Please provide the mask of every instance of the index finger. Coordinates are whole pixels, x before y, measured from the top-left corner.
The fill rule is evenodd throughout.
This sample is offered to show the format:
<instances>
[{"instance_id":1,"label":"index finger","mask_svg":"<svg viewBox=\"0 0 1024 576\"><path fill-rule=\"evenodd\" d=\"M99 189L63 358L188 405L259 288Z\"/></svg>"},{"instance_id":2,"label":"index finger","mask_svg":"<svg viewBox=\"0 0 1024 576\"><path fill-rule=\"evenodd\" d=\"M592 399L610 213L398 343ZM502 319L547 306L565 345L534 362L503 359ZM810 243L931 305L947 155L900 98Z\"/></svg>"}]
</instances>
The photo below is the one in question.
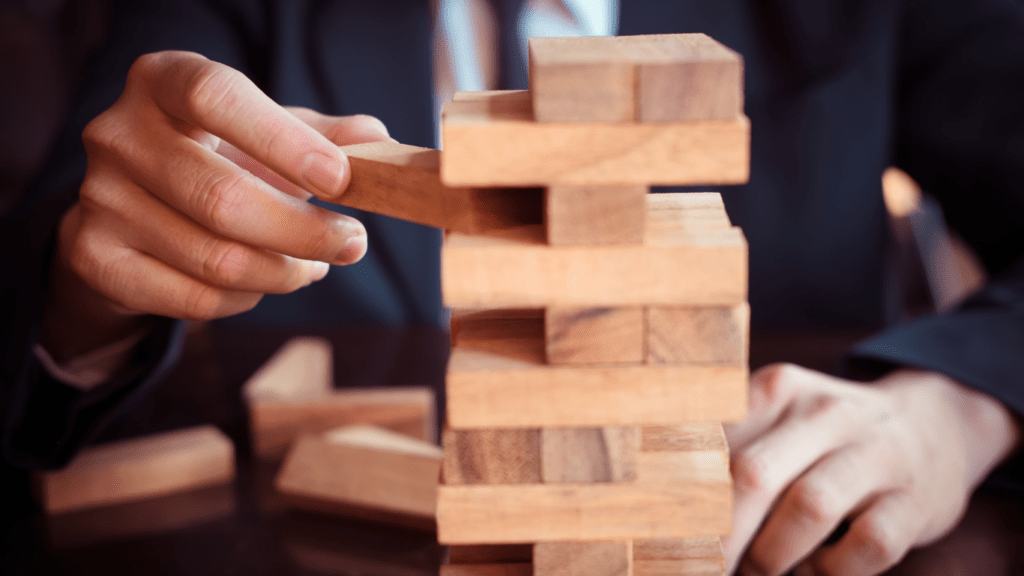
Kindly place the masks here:
<instances>
[{"instance_id":1,"label":"index finger","mask_svg":"<svg viewBox=\"0 0 1024 576\"><path fill-rule=\"evenodd\" d=\"M350 168L346 155L324 136L273 101L243 74L229 67L193 53L159 53L139 61L153 101L168 115L207 131L225 140L295 184L307 189L322 199L331 200L344 191L350 179Z\"/></svg>"}]
</instances>

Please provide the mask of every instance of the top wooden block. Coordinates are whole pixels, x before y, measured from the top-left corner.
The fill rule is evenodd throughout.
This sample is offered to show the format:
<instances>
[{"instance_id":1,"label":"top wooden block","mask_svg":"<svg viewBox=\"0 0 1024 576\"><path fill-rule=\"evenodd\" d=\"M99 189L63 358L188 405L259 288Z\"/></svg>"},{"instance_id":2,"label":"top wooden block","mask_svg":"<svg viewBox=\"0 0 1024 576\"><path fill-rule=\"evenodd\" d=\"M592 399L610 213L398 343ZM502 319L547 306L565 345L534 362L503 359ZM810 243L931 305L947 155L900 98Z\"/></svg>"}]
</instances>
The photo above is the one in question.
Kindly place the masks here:
<instances>
[{"instance_id":1,"label":"top wooden block","mask_svg":"<svg viewBox=\"0 0 1024 576\"><path fill-rule=\"evenodd\" d=\"M529 40L530 87L536 120L542 122L669 122L704 120L726 120L741 116L743 107L743 61L740 55L703 34L668 34L636 36L567 38L533 38Z\"/></svg>"}]
</instances>

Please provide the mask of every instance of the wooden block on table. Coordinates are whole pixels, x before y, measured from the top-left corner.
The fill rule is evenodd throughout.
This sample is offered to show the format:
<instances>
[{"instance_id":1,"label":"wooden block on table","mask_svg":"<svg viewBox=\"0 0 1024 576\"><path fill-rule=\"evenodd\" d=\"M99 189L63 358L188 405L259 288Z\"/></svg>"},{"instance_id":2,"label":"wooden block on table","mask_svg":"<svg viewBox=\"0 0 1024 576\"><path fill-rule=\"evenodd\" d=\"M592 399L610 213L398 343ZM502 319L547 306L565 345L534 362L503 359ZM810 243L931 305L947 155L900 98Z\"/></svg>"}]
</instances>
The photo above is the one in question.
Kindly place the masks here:
<instances>
[{"instance_id":1,"label":"wooden block on table","mask_svg":"<svg viewBox=\"0 0 1024 576\"><path fill-rule=\"evenodd\" d=\"M329 393L333 386L333 354L330 342L323 338L307 337L298 337L288 341L247 380L242 389L243 396L248 403L261 400L292 399L318 397Z\"/></svg>"},{"instance_id":2,"label":"wooden block on table","mask_svg":"<svg viewBox=\"0 0 1024 576\"><path fill-rule=\"evenodd\" d=\"M533 576L633 576L633 543L631 540L602 542L539 542L533 545Z\"/></svg>"},{"instance_id":3,"label":"wooden block on table","mask_svg":"<svg viewBox=\"0 0 1024 576\"><path fill-rule=\"evenodd\" d=\"M540 430L541 446L541 475L544 483L586 483L609 482L631 482L637 478L636 462L640 444L640 430L636 427L610 427L606 428L544 428Z\"/></svg>"},{"instance_id":4,"label":"wooden block on table","mask_svg":"<svg viewBox=\"0 0 1024 576\"><path fill-rule=\"evenodd\" d=\"M293 446L275 482L276 488L299 507L433 531L436 494L442 457L441 449L435 445L417 440L383 429L370 426L351 426L334 430L319 436L304 436Z\"/></svg>"},{"instance_id":5,"label":"wooden block on table","mask_svg":"<svg viewBox=\"0 0 1024 576\"><path fill-rule=\"evenodd\" d=\"M746 416L748 373L746 366L640 365L634 366L549 366L545 361L542 319L528 318L517 321L508 318L499 325L489 321L463 322L449 362L446 378L449 426L456 429L494 427L508 428L587 427L669 424L685 421L736 421Z\"/></svg>"},{"instance_id":6,"label":"wooden block on table","mask_svg":"<svg viewBox=\"0 0 1024 576\"><path fill-rule=\"evenodd\" d=\"M484 545L453 545L449 547L448 564L488 564L531 563L533 556L533 544L486 544Z\"/></svg>"},{"instance_id":7,"label":"wooden block on table","mask_svg":"<svg viewBox=\"0 0 1024 576\"><path fill-rule=\"evenodd\" d=\"M649 188L645 186L551 186L545 190L544 213L548 244L555 245L629 244L639 244L643 242L647 215L646 200Z\"/></svg>"},{"instance_id":8,"label":"wooden block on table","mask_svg":"<svg viewBox=\"0 0 1024 576\"><path fill-rule=\"evenodd\" d=\"M533 576L533 568L531 563L500 563L496 564L460 564L442 565L440 568L440 576Z\"/></svg>"},{"instance_id":9,"label":"wooden block on table","mask_svg":"<svg viewBox=\"0 0 1024 576\"><path fill-rule=\"evenodd\" d=\"M234 448L230 440L214 426L202 426L85 448L64 470L36 473L36 488L44 509L49 513L60 513L102 505L131 501L230 481L235 475Z\"/></svg>"},{"instance_id":10,"label":"wooden block on table","mask_svg":"<svg viewBox=\"0 0 1024 576\"><path fill-rule=\"evenodd\" d=\"M528 49L530 90L535 118L539 122L632 122L636 116L634 62L621 48L620 44L609 38L576 37L568 38L529 38Z\"/></svg>"},{"instance_id":11,"label":"wooden block on table","mask_svg":"<svg viewBox=\"0 0 1024 576\"><path fill-rule=\"evenodd\" d=\"M489 92L459 93L445 106L442 118L445 147L441 168L442 181L448 186L538 186L565 185L580 186L741 184L749 179L750 122L744 115L731 119L646 124L585 122L559 123L534 122L529 92L493 91Z\"/></svg>"},{"instance_id":12,"label":"wooden block on table","mask_svg":"<svg viewBox=\"0 0 1024 576\"><path fill-rule=\"evenodd\" d=\"M724 568L724 557L720 539L712 536L672 539L638 540L634 542L633 558L635 575L640 576L723 576Z\"/></svg>"},{"instance_id":13,"label":"wooden block on table","mask_svg":"<svg viewBox=\"0 0 1024 576\"><path fill-rule=\"evenodd\" d=\"M484 429L460 430L446 429L443 436L444 459L442 481L448 485L475 484L524 484L541 482L541 450L540 431L535 429Z\"/></svg>"},{"instance_id":14,"label":"wooden block on table","mask_svg":"<svg viewBox=\"0 0 1024 576\"><path fill-rule=\"evenodd\" d=\"M545 310L545 341L547 361L551 364L635 364L644 362L646 329L643 308L635 306L615 308L584 308L550 307Z\"/></svg>"},{"instance_id":15,"label":"wooden block on table","mask_svg":"<svg viewBox=\"0 0 1024 576\"><path fill-rule=\"evenodd\" d=\"M674 363L740 365L747 363L749 344L750 310L749 305L745 303L734 306L681 307L673 306L651 306L646 309L647 345L647 362L658 364L670 364Z\"/></svg>"}]
</instances>

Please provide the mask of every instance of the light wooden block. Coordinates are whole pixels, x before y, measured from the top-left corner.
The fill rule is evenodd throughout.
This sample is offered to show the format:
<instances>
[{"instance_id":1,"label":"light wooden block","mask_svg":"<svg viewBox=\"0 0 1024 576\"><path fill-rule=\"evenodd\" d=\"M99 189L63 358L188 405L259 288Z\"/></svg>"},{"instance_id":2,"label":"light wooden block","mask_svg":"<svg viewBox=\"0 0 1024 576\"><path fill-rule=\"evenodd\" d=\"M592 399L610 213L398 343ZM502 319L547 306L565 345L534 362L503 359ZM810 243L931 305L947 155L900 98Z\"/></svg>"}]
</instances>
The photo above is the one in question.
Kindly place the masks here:
<instances>
[{"instance_id":1,"label":"light wooden block","mask_svg":"<svg viewBox=\"0 0 1024 576\"><path fill-rule=\"evenodd\" d=\"M85 448L64 470L37 473L35 477L37 492L47 513L60 513L108 504L131 501L230 481L235 475L234 448L230 440L214 426L202 426Z\"/></svg>"},{"instance_id":2,"label":"light wooden block","mask_svg":"<svg viewBox=\"0 0 1024 576\"><path fill-rule=\"evenodd\" d=\"M488 564L531 563L533 556L533 546L529 544L492 544L488 545L454 545L449 547L448 564Z\"/></svg>"},{"instance_id":3,"label":"light wooden block","mask_svg":"<svg viewBox=\"0 0 1024 576\"><path fill-rule=\"evenodd\" d=\"M528 91L458 93L445 107L442 118L445 147L441 168L441 179L448 186L538 186L565 185L580 186L741 184L749 179L750 122L744 115L731 119L646 124L581 122L551 123L535 122Z\"/></svg>"},{"instance_id":4,"label":"light wooden block","mask_svg":"<svg viewBox=\"0 0 1024 576\"><path fill-rule=\"evenodd\" d=\"M500 563L496 564L462 564L442 565L440 568L440 576L533 576L533 569L531 563L511 563L503 564Z\"/></svg>"},{"instance_id":5,"label":"light wooden block","mask_svg":"<svg viewBox=\"0 0 1024 576\"><path fill-rule=\"evenodd\" d=\"M637 454L636 472L638 480L647 481L668 477L701 481L719 477L721 470L729 468L729 455L727 443L721 424L713 422L666 426L641 427L640 450Z\"/></svg>"},{"instance_id":6,"label":"light wooden block","mask_svg":"<svg viewBox=\"0 0 1024 576\"><path fill-rule=\"evenodd\" d=\"M536 317L517 321L508 318L499 325L486 321L463 323L449 362L446 378L449 426L456 429L495 427L507 428L588 427L671 424L683 421L738 421L746 415L748 374L746 366L644 365L630 366L549 366L545 361L542 321Z\"/></svg>"},{"instance_id":7,"label":"light wooden block","mask_svg":"<svg viewBox=\"0 0 1024 576\"><path fill-rule=\"evenodd\" d=\"M646 198L647 212L647 226L656 230L670 229L674 227L681 227L691 230L704 228L717 229L729 228L732 226L720 194L715 192L689 192L685 193L649 193Z\"/></svg>"},{"instance_id":8,"label":"light wooden block","mask_svg":"<svg viewBox=\"0 0 1024 576\"><path fill-rule=\"evenodd\" d=\"M631 482L637 478L637 453L640 447L640 430L636 427L608 427L604 428L545 428L540 431L541 445L541 475L544 483L553 483Z\"/></svg>"},{"instance_id":9,"label":"light wooden block","mask_svg":"<svg viewBox=\"0 0 1024 576\"><path fill-rule=\"evenodd\" d=\"M633 542L629 540L604 542L539 542L534 544L533 563L534 571L532 576L633 576Z\"/></svg>"},{"instance_id":10,"label":"light wooden block","mask_svg":"<svg viewBox=\"0 0 1024 576\"><path fill-rule=\"evenodd\" d=\"M529 39L528 48L530 89L535 117L538 122L632 122L636 116L634 61L620 49L619 44L607 38L546 37Z\"/></svg>"},{"instance_id":11,"label":"light wooden block","mask_svg":"<svg viewBox=\"0 0 1024 576\"><path fill-rule=\"evenodd\" d=\"M552 245L639 244L643 242L647 214L646 201L649 189L645 186L550 186L545 191L544 217L548 243Z\"/></svg>"},{"instance_id":12,"label":"light wooden block","mask_svg":"<svg viewBox=\"0 0 1024 576\"><path fill-rule=\"evenodd\" d=\"M674 539L638 540L634 542L633 558L634 562L634 571L637 576L724 576L724 557L720 539L712 536L691 538Z\"/></svg>"},{"instance_id":13,"label":"light wooden block","mask_svg":"<svg viewBox=\"0 0 1024 576\"><path fill-rule=\"evenodd\" d=\"M435 445L417 440L383 429L370 426L351 426L334 430L319 436L303 436L293 447L275 481L275 487L297 506L427 530L433 530L437 487L442 457L441 449Z\"/></svg>"},{"instance_id":14,"label":"light wooden block","mask_svg":"<svg viewBox=\"0 0 1024 576\"><path fill-rule=\"evenodd\" d=\"M656 364L711 364L734 365L747 363L749 345L750 309L746 303L729 307L682 307L652 306L647 308L646 326L647 330L647 361Z\"/></svg>"},{"instance_id":15,"label":"light wooden block","mask_svg":"<svg viewBox=\"0 0 1024 576\"><path fill-rule=\"evenodd\" d=\"M602 308L581 308L549 307L545 312L545 344L547 361L554 365L577 364L632 364L643 363L645 356L645 331L644 310L640 307Z\"/></svg>"},{"instance_id":16,"label":"light wooden block","mask_svg":"<svg viewBox=\"0 0 1024 576\"><path fill-rule=\"evenodd\" d=\"M333 387L333 354L330 342L326 339L313 337L298 337L289 340L256 371L243 385L242 392L244 399L248 402L263 400L297 399L319 397L329 393Z\"/></svg>"},{"instance_id":17,"label":"light wooden block","mask_svg":"<svg viewBox=\"0 0 1024 576\"><path fill-rule=\"evenodd\" d=\"M444 457L443 480L446 485L475 484L524 484L541 482L541 448L540 431L535 429L488 429L460 430L446 429L443 436Z\"/></svg>"}]
</instances>

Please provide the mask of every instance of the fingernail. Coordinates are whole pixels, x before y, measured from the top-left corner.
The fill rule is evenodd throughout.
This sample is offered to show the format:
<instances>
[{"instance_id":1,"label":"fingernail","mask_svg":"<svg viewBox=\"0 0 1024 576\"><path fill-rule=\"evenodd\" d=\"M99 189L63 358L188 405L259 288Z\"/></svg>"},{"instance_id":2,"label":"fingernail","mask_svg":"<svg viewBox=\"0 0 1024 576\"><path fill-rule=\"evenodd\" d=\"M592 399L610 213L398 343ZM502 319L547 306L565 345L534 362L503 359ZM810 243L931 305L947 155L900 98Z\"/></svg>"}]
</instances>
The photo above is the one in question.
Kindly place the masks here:
<instances>
[{"instance_id":1,"label":"fingernail","mask_svg":"<svg viewBox=\"0 0 1024 576\"><path fill-rule=\"evenodd\" d=\"M319 152L315 152L307 155L302 175L308 184L322 192L331 196L335 195L342 181L343 171L343 165L338 159Z\"/></svg>"},{"instance_id":2,"label":"fingernail","mask_svg":"<svg viewBox=\"0 0 1024 576\"><path fill-rule=\"evenodd\" d=\"M328 273L330 269L330 265L326 262L315 261L313 265L312 282L316 282L322 280Z\"/></svg>"},{"instance_id":3,"label":"fingernail","mask_svg":"<svg viewBox=\"0 0 1024 576\"><path fill-rule=\"evenodd\" d=\"M367 238L365 234L360 234L351 237L347 240L342 249L338 254L334 262L337 265L345 265L357 262L364 256L367 250Z\"/></svg>"}]
</instances>

